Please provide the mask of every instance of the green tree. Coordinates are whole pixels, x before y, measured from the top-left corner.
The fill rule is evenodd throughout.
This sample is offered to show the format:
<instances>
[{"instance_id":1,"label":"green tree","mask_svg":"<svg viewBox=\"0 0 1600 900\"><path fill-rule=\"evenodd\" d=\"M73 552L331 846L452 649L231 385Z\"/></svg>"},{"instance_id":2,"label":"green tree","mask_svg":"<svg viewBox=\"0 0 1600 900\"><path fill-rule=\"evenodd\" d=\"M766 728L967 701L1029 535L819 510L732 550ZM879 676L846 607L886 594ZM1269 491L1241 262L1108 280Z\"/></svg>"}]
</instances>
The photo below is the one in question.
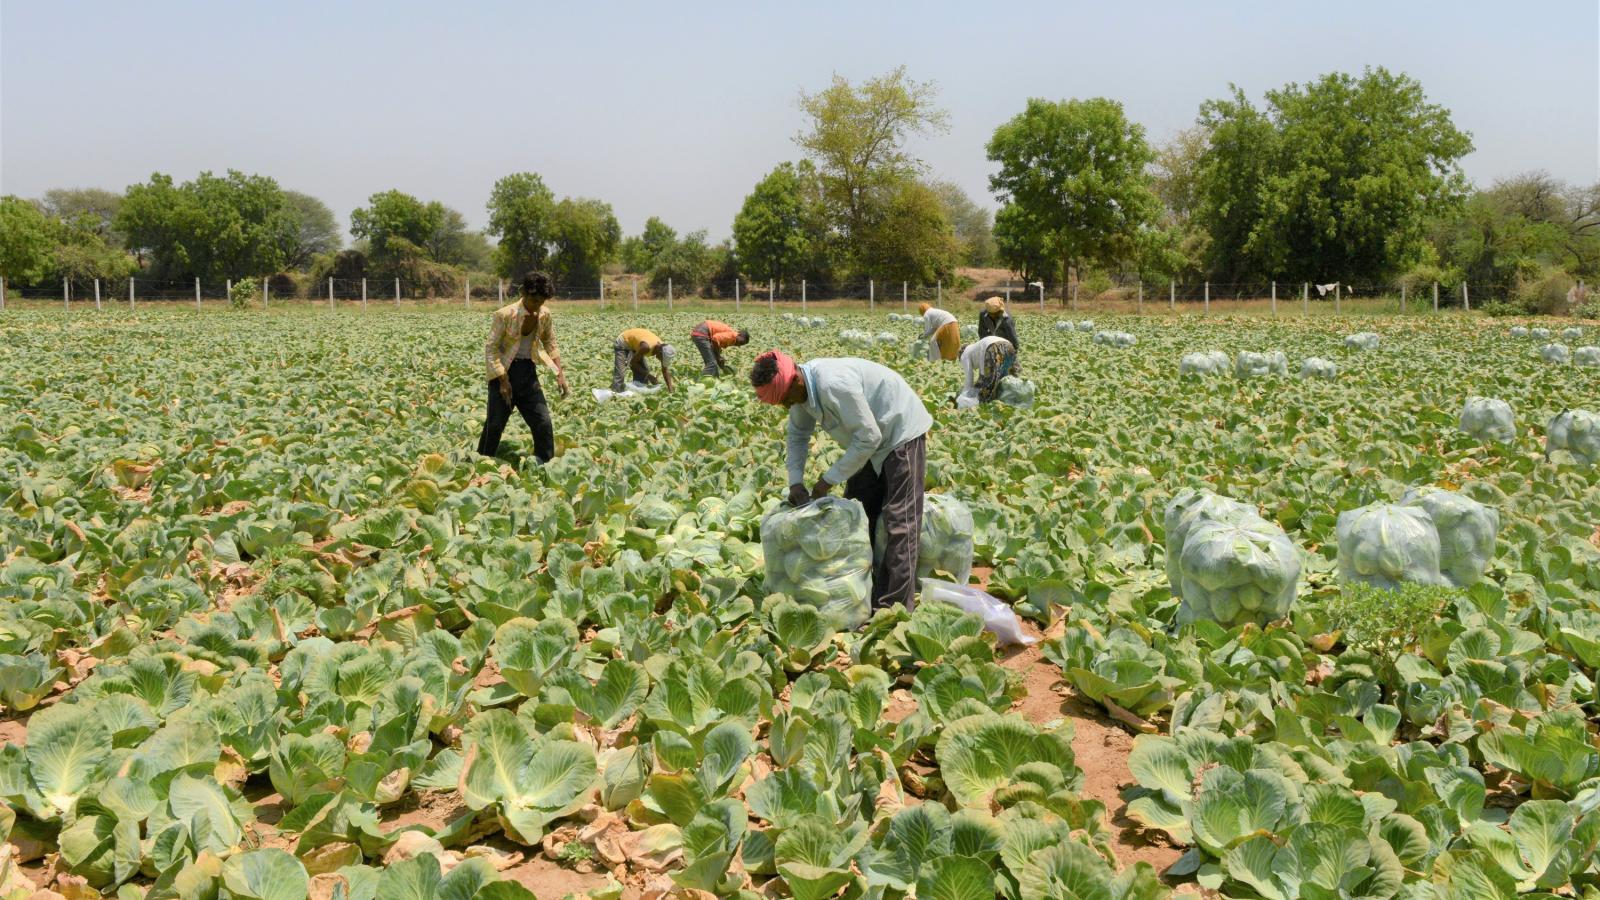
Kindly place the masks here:
<instances>
[{"instance_id":1,"label":"green tree","mask_svg":"<svg viewBox=\"0 0 1600 900\"><path fill-rule=\"evenodd\" d=\"M1145 139L1143 127L1128 121L1120 103L1102 98L1053 102L1030 98L1024 111L998 128L988 144L988 158L1000 166L989 186L1003 202L1016 205L1024 215L1013 214L1008 224L1013 229L1025 222L1038 229L1043 252L1058 261L1063 282L1081 265L1090 264L1109 269L1136 252L1141 233L1153 225L1160 210L1146 169L1155 158Z\"/></svg>"},{"instance_id":2,"label":"green tree","mask_svg":"<svg viewBox=\"0 0 1600 900\"><path fill-rule=\"evenodd\" d=\"M1024 283L1041 280L1050 282L1056 262L1044 239L1045 229L1027 210L1015 203L1007 203L996 212L993 228L997 259L1007 267L1020 275Z\"/></svg>"},{"instance_id":3,"label":"green tree","mask_svg":"<svg viewBox=\"0 0 1600 900\"><path fill-rule=\"evenodd\" d=\"M547 266L560 284L586 287L597 283L604 265L615 259L621 242L621 229L610 204L591 198L565 198L556 205L552 219L551 238L553 249Z\"/></svg>"},{"instance_id":4,"label":"green tree","mask_svg":"<svg viewBox=\"0 0 1600 900\"><path fill-rule=\"evenodd\" d=\"M758 280L781 280L797 276L803 271L813 252L809 221L816 215L808 207L807 181L815 181L815 169L808 160L798 164L783 162L760 181L745 199L733 223L732 230L736 253L747 275Z\"/></svg>"},{"instance_id":5,"label":"green tree","mask_svg":"<svg viewBox=\"0 0 1600 900\"><path fill-rule=\"evenodd\" d=\"M628 272L647 273L653 269L661 255L677 242L677 232L657 217L651 216L646 222L640 235L630 236L622 242L620 256L624 267Z\"/></svg>"},{"instance_id":6,"label":"green tree","mask_svg":"<svg viewBox=\"0 0 1600 900\"><path fill-rule=\"evenodd\" d=\"M1200 124L1210 132L1210 143L1199 165L1196 217L1208 234L1207 265L1214 276L1239 280L1250 278L1377 280L1394 276L1422 258L1429 219L1460 201L1465 187L1458 160L1472 149L1471 137L1455 128L1447 109L1428 102L1420 83L1378 67L1357 78L1345 73L1330 73L1307 85L1292 84L1267 94L1265 108L1258 110L1236 87L1230 99L1209 101L1201 109Z\"/></svg>"},{"instance_id":7,"label":"green tree","mask_svg":"<svg viewBox=\"0 0 1600 900\"><path fill-rule=\"evenodd\" d=\"M699 292L716 272L718 260L713 249L709 244L706 230L698 230L685 235L681 240L676 240L659 254L649 274L649 282L655 291L665 291L670 277L675 292L681 296Z\"/></svg>"},{"instance_id":8,"label":"green tree","mask_svg":"<svg viewBox=\"0 0 1600 900\"><path fill-rule=\"evenodd\" d=\"M937 191L920 181L903 180L879 187L882 196L874 197L870 207L874 211L864 225L858 241L857 256L864 270L885 282L900 281L923 284L948 277L960 255L960 245L946 215L946 206Z\"/></svg>"},{"instance_id":9,"label":"green tree","mask_svg":"<svg viewBox=\"0 0 1600 900\"><path fill-rule=\"evenodd\" d=\"M0 275L14 282L28 283L39 280L49 270L53 240L50 221L36 205L19 197L9 195L0 197Z\"/></svg>"},{"instance_id":10,"label":"green tree","mask_svg":"<svg viewBox=\"0 0 1600 900\"><path fill-rule=\"evenodd\" d=\"M945 216L950 223L958 243L960 260L963 265L975 267L988 267L996 261L996 249L990 212L975 203L958 184L947 181L938 181L931 185L938 195L943 205Z\"/></svg>"},{"instance_id":11,"label":"green tree","mask_svg":"<svg viewBox=\"0 0 1600 900\"><path fill-rule=\"evenodd\" d=\"M869 224L882 219L881 204L901 196L895 185L916 179L925 166L907 151L906 144L913 136L946 131L949 116L935 105L936 89L932 82L915 82L902 67L856 86L837 74L828 88L814 94L802 93L799 105L810 121L808 129L796 137L797 143L816 164L830 220L842 234L847 250L856 255Z\"/></svg>"},{"instance_id":12,"label":"green tree","mask_svg":"<svg viewBox=\"0 0 1600 900\"><path fill-rule=\"evenodd\" d=\"M339 226L333 211L319 199L297 191L285 190L283 196L293 214L296 226L283 249L285 265L295 269L306 269L316 255L337 253L342 244Z\"/></svg>"},{"instance_id":13,"label":"green tree","mask_svg":"<svg viewBox=\"0 0 1600 900\"><path fill-rule=\"evenodd\" d=\"M124 235L127 245L155 277L185 279L197 276L212 282L248 273L275 271L285 265L284 248L290 244L299 224L281 189L273 178L229 170L224 177L203 171L195 180L178 185L168 176L156 172L147 184L130 185L113 221L113 228Z\"/></svg>"},{"instance_id":14,"label":"green tree","mask_svg":"<svg viewBox=\"0 0 1600 900\"><path fill-rule=\"evenodd\" d=\"M487 232L498 240L495 256L495 271L502 277L517 278L526 272L543 266L550 252L555 206L554 194L536 173L524 172L506 176L498 180L493 187L487 206L489 217Z\"/></svg>"},{"instance_id":15,"label":"green tree","mask_svg":"<svg viewBox=\"0 0 1600 900\"><path fill-rule=\"evenodd\" d=\"M117 212L121 206L123 195L116 192L99 188L57 188L46 191L40 205L46 214L67 223L71 223L99 235L110 247L121 247L121 236L115 232L113 226Z\"/></svg>"},{"instance_id":16,"label":"green tree","mask_svg":"<svg viewBox=\"0 0 1600 900\"><path fill-rule=\"evenodd\" d=\"M367 242L369 262L380 271L387 271L398 259L416 254L433 263L456 266L473 263L471 246L465 221L459 212L436 201L426 202L396 189L371 195L368 206L352 211L351 231L354 236Z\"/></svg>"}]
</instances>

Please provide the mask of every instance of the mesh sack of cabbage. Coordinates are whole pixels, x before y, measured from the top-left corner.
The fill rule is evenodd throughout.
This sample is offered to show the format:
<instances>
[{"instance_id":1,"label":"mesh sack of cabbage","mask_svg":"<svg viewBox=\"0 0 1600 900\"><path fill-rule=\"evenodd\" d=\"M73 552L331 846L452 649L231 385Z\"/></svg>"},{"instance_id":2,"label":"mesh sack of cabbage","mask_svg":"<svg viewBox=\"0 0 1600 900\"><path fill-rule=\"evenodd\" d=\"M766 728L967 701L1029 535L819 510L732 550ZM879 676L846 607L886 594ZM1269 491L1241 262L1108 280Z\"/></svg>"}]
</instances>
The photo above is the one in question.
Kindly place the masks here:
<instances>
[{"instance_id":1,"label":"mesh sack of cabbage","mask_svg":"<svg viewBox=\"0 0 1600 900\"><path fill-rule=\"evenodd\" d=\"M803 507L778 506L763 518L760 531L764 558L766 592L784 594L801 603L816 607L836 629L854 629L870 616L872 550L868 534L866 513L858 501L826 496Z\"/></svg>"},{"instance_id":2,"label":"mesh sack of cabbage","mask_svg":"<svg viewBox=\"0 0 1600 900\"><path fill-rule=\"evenodd\" d=\"M1229 357L1225 352L1218 350L1186 353L1180 359L1180 376L1191 375L1207 375L1222 374L1228 371L1231 361Z\"/></svg>"},{"instance_id":3,"label":"mesh sack of cabbage","mask_svg":"<svg viewBox=\"0 0 1600 900\"><path fill-rule=\"evenodd\" d=\"M1234 370L1237 378L1263 377L1269 375L1288 375L1287 356L1281 351L1272 351L1265 353L1258 353L1247 351L1242 351L1235 357Z\"/></svg>"},{"instance_id":4,"label":"mesh sack of cabbage","mask_svg":"<svg viewBox=\"0 0 1600 900\"><path fill-rule=\"evenodd\" d=\"M1438 535L1440 554L1440 572L1446 582L1456 587L1467 587L1477 582L1485 571L1494 554L1499 525L1498 511L1459 493L1434 487L1422 487L1409 490L1400 503L1405 506L1420 508L1428 514Z\"/></svg>"},{"instance_id":5,"label":"mesh sack of cabbage","mask_svg":"<svg viewBox=\"0 0 1600 900\"><path fill-rule=\"evenodd\" d=\"M1527 338L1529 335L1529 328L1522 326L1515 326L1510 328L1508 333L1511 338Z\"/></svg>"},{"instance_id":6,"label":"mesh sack of cabbage","mask_svg":"<svg viewBox=\"0 0 1600 900\"><path fill-rule=\"evenodd\" d=\"M1589 466L1600 462L1600 414L1585 410L1569 410L1561 413L1551 419L1547 426L1547 457L1558 460L1565 455L1581 465Z\"/></svg>"},{"instance_id":7,"label":"mesh sack of cabbage","mask_svg":"<svg viewBox=\"0 0 1600 900\"><path fill-rule=\"evenodd\" d=\"M1536 327L1529 330L1528 335L1532 340L1541 341L1547 341L1551 339L1552 334L1549 328Z\"/></svg>"},{"instance_id":8,"label":"mesh sack of cabbage","mask_svg":"<svg viewBox=\"0 0 1600 900\"><path fill-rule=\"evenodd\" d=\"M1001 380L997 399L1001 402L1014 407L1028 408L1034 404L1037 389L1034 382L1013 375L1009 375Z\"/></svg>"},{"instance_id":9,"label":"mesh sack of cabbage","mask_svg":"<svg viewBox=\"0 0 1600 900\"><path fill-rule=\"evenodd\" d=\"M1092 338L1092 343L1120 348L1128 348L1134 346L1137 342L1137 338L1130 333L1119 331L1101 331L1095 333Z\"/></svg>"},{"instance_id":10,"label":"mesh sack of cabbage","mask_svg":"<svg viewBox=\"0 0 1600 900\"><path fill-rule=\"evenodd\" d=\"M1337 365L1331 361L1316 357L1310 357L1303 361L1300 373L1302 379L1316 378L1327 379L1336 379L1338 374Z\"/></svg>"},{"instance_id":11,"label":"mesh sack of cabbage","mask_svg":"<svg viewBox=\"0 0 1600 900\"><path fill-rule=\"evenodd\" d=\"M929 340L925 338L917 338L912 341L908 348L908 353L913 359L926 360L928 355Z\"/></svg>"},{"instance_id":12,"label":"mesh sack of cabbage","mask_svg":"<svg viewBox=\"0 0 1600 900\"><path fill-rule=\"evenodd\" d=\"M1344 345L1346 349L1355 350L1372 350L1378 347L1381 339L1378 334L1371 332L1362 332L1345 336Z\"/></svg>"},{"instance_id":13,"label":"mesh sack of cabbage","mask_svg":"<svg viewBox=\"0 0 1600 900\"><path fill-rule=\"evenodd\" d=\"M1503 400L1472 395L1465 402L1459 421L1459 430L1484 443L1508 443L1513 441L1516 435L1514 414L1509 404Z\"/></svg>"},{"instance_id":14,"label":"mesh sack of cabbage","mask_svg":"<svg viewBox=\"0 0 1600 900\"><path fill-rule=\"evenodd\" d=\"M942 573L964 584L970 577L974 553L973 531L975 527L972 513L965 503L948 494L928 494L924 498L917 573L922 579ZM877 530L877 547L882 548L886 542L884 523L880 520Z\"/></svg>"},{"instance_id":15,"label":"mesh sack of cabbage","mask_svg":"<svg viewBox=\"0 0 1600 900\"><path fill-rule=\"evenodd\" d=\"M1252 507L1215 494L1185 490L1167 506L1165 518L1166 563L1170 586L1181 601L1178 622L1213 621L1229 627L1250 622L1266 622L1287 615L1298 593L1302 565L1299 551L1279 526L1260 517Z\"/></svg>"},{"instance_id":16,"label":"mesh sack of cabbage","mask_svg":"<svg viewBox=\"0 0 1600 900\"><path fill-rule=\"evenodd\" d=\"M1092 320L1082 320L1077 323L1078 332L1091 332L1095 330L1095 322Z\"/></svg>"},{"instance_id":17,"label":"mesh sack of cabbage","mask_svg":"<svg viewBox=\"0 0 1600 900\"><path fill-rule=\"evenodd\" d=\"M1570 354L1567 346L1560 343L1551 343L1539 347L1540 358L1546 363L1559 364L1566 364L1569 360Z\"/></svg>"},{"instance_id":18,"label":"mesh sack of cabbage","mask_svg":"<svg viewBox=\"0 0 1600 900\"><path fill-rule=\"evenodd\" d=\"M1575 342L1582 339L1584 333L1582 327L1576 326L1570 326L1562 330L1562 341Z\"/></svg>"},{"instance_id":19,"label":"mesh sack of cabbage","mask_svg":"<svg viewBox=\"0 0 1600 900\"><path fill-rule=\"evenodd\" d=\"M1574 351L1573 360L1576 365L1588 367L1600 367L1600 346L1581 346Z\"/></svg>"}]
</instances>

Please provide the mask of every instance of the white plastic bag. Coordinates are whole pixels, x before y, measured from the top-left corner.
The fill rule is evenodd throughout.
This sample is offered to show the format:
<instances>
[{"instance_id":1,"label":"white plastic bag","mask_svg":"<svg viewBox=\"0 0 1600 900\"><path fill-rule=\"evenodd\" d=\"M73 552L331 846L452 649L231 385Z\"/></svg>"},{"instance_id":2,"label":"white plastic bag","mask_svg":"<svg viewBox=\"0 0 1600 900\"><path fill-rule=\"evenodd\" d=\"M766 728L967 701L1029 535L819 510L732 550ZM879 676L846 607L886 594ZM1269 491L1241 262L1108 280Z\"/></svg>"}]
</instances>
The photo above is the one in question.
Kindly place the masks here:
<instances>
[{"instance_id":1,"label":"white plastic bag","mask_svg":"<svg viewBox=\"0 0 1600 900\"><path fill-rule=\"evenodd\" d=\"M1475 439L1487 443L1509 443L1515 440L1516 435L1514 411L1505 400L1476 396L1468 396L1459 419L1459 429Z\"/></svg>"},{"instance_id":2,"label":"white plastic bag","mask_svg":"<svg viewBox=\"0 0 1600 900\"><path fill-rule=\"evenodd\" d=\"M966 388L957 395L955 402L956 408L960 410L966 410L976 408L980 402L976 389L972 388Z\"/></svg>"},{"instance_id":3,"label":"white plastic bag","mask_svg":"<svg viewBox=\"0 0 1600 900\"><path fill-rule=\"evenodd\" d=\"M1581 346L1574 351L1573 360L1576 365L1588 367L1600 367L1600 346Z\"/></svg>"},{"instance_id":4,"label":"white plastic bag","mask_svg":"<svg viewBox=\"0 0 1600 900\"><path fill-rule=\"evenodd\" d=\"M983 622L984 629L994 634L1001 645L1027 645L1035 643L1036 639L1023 634L1020 620L1010 606L1003 601L973 586L959 585L932 578L922 578L919 602L937 602L946 603L978 616Z\"/></svg>"},{"instance_id":5,"label":"white plastic bag","mask_svg":"<svg viewBox=\"0 0 1600 900\"><path fill-rule=\"evenodd\" d=\"M1540 346L1539 353L1544 362L1555 364L1564 364L1568 362L1570 356L1568 347L1561 343L1557 342Z\"/></svg>"},{"instance_id":6,"label":"white plastic bag","mask_svg":"<svg viewBox=\"0 0 1600 900\"><path fill-rule=\"evenodd\" d=\"M1314 378L1331 379L1336 379L1338 374L1337 365L1331 361L1316 357L1310 357L1303 361L1300 373L1302 379Z\"/></svg>"},{"instance_id":7,"label":"white plastic bag","mask_svg":"<svg viewBox=\"0 0 1600 900\"><path fill-rule=\"evenodd\" d=\"M1231 363L1230 357L1224 352L1219 350L1186 353L1180 358L1179 376L1196 375L1213 375L1226 373Z\"/></svg>"}]
</instances>

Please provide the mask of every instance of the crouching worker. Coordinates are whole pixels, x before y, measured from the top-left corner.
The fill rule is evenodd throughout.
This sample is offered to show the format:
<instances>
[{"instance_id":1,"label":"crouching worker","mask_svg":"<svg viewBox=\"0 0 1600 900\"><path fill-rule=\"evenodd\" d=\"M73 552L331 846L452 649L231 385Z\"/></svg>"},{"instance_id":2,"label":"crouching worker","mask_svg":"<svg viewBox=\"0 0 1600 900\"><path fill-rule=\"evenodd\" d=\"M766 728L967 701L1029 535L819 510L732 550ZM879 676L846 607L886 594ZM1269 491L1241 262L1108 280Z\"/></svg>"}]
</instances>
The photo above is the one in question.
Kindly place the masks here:
<instances>
[{"instance_id":1,"label":"crouching worker","mask_svg":"<svg viewBox=\"0 0 1600 900\"><path fill-rule=\"evenodd\" d=\"M964 384L962 395L976 398L977 403L989 403L998 397L1001 380L1012 373L1016 362L1017 354L1014 346L1002 336L988 336L967 346L961 352L960 361L964 374Z\"/></svg>"},{"instance_id":2,"label":"crouching worker","mask_svg":"<svg viewBox=\"0 0 1600 900\"><path fill-rule=\"evenodd\" d=\"M817 359L802 365L776 349L760 355L751 371L751 382L760 401L788 408L786 461L791 505L800 506L827 495L842 483L845 497L859 501L867 514L870 538L877 545L879 521L883 523L883 546L874 546L877 562L873 579L872 604L875 610L897 604L909 606L916 594L918 556L925 483L925 437L933 421L920 398L898 373L874 362L852 358ZM819 426L844 448L844 453L809 490L803 482L813 431Z\"/></svg>"},{"instance_id":3,"label":"crouching worker","mask_svg":"<svg viewBox=\"0 0 1600 900\"><path fill-rule=\"evenodd\" d=\"M960 325L955 316L948 311L933 307L927 303L921 303L919 308L924 324L923 338L928 340L928 357L930 361L953 361L957 359L960 343Z\"/></svg>"},{"instance_id":4,"label":"crouching worker","mask_svg":"<svg viewBox=\"0 0 1600 900\"><path fill-rule=\"evenodd\" d=\"M730 346L742 346L748 344L750 338L747 330L742 329L736 330L722 322L714 320L705 320L691 330L691 339L701 355L704 365L702 375L716 377L729 370L723 358L722 351Z\"/></svg>"},{"instance_id":5,"label":"crouching worker","mask_svg":"<svg viewBox=\"0 0 1600 900\"><path fill-rule=\"evenodd\" d=\"M646 363L647 358L655 358L660 362L661 378L669 392L673 387L673 381L670 371L670 364L675 355L675 348L665 343L652 331L642 328L632 328L621 333L614 345L614 364L611 390L615 393L621 393L625 388L625 375L631 374L632 380L642 384L653 385L659 380L650 373Z\"/></svg>"}]
</instances>

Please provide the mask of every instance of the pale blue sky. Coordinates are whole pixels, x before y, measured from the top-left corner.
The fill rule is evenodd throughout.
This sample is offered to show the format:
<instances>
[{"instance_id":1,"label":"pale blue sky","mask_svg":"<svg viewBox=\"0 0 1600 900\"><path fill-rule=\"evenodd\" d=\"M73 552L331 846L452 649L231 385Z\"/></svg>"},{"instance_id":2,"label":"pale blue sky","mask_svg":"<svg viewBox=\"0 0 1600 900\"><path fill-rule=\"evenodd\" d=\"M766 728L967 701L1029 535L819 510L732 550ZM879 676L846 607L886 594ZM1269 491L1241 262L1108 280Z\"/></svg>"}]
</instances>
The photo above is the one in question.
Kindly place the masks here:
<instances>
[{"instance_id":1,"label":"pale blue sky","mask_svg":"<svg viewBox=\"0 0 1600 900\"><path fill-rule=\"evenodd\" d=\"M230 168L275 176L282 185L321 197L344 219L373 192L395 188L454 206L479 227L493 180L512 171L538 171L557 194L595 196L611 202L628 233L656 214L681 230L704 228L721 238L752 183L781 160L796 158L797 92L824 86L834 71L856 80L905 64L913 77L937 81L952 130L913 145L932 170L991 206L983 147L994 127L1020 110L1027 98L1112 97L1159 142L1193 121L1199 104L1236 83L1251 94L1332 71L1382 65L1409 73L1472 134L1477 148L1464 167L1479 183L1537 167L1574 182L1600 178L1600 13L1595 0L1514 3L1255 0L1248 2L845 2L765 3L301 2L0 0L0 192L35 197L51 186L123 187L160 170L181 179Z\"/></svg>"}]
</instances>

